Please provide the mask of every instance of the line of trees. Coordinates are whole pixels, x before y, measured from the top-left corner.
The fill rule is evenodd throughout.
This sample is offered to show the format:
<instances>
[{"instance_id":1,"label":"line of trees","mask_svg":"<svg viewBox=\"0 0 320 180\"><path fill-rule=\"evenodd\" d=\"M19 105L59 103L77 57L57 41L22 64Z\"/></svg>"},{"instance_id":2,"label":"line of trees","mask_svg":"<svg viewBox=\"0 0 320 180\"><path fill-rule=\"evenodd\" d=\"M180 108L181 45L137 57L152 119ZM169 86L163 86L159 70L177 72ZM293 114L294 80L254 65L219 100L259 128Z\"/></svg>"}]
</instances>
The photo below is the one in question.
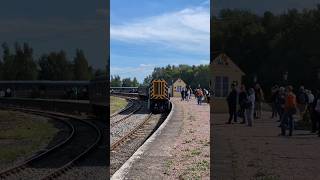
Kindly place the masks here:
<instances>
[{"instance_id":1,"label":"line of trees","mask_svg":"<svg viewBox=\"0 0 320 180\"><path fill-rule=\"evenodd\" d=\"M244 80L245 83L252 84L255 76L257 76L258 82L262 84L265 91L270 91L270 88L276 83L281 84L285 79L283 75L288 71L288 78L286 82L296 87L302 85L312 89L318 88L319 84L318 73L320 69L320 6L314 9L307 9L300 11L292 9L282 14L274 14L271 12L266 12L262 15L258 15L246 10L232 9L227 9L221 10L218 17L213 17L211 36L211 51L215 56L222 52L226 53L246 73Z\"/></svg>"},{"instance_id":2,"label":"line of trees","mask_svg":"<svg viewBox=\"0 0 320 180\"><path fill-rule=\"evenodd\" d=\"M133 79L129 78L125 78L121 79L119 75L113 75L115 76L111 76L110 81L110 87L138 87L140 85L138 81L135 76Z\"/></svg>"},{"instance_id":3,"label":"line of trees","mask_svg":"<svg viewBox=\"0 0 320 180\"><path fill-rule=\"evenodd\" d=\"M26 43L21 44L17 43L14 44L14 50L10 49L7 43L3 43L2 46L3 51L2 56L0 59L0 80L89 80L96 75L105 73L101 70L95 70L89 65L84 53L83 50L77 49L75 56L73 60L69 60L66 53L62 50L58 52L51 52L47 54L44 54L38 59L35 58L33 49Z\"/></svg>"},{"instance_id":4,"label":"line of trees","mask_svg":"<svg viewBox=\"0 0 320 180\"><path fill-rule=\"evenodd\" d=\"M197 65L199 66L194 65L190 66L191 65L182 65L184 64L176 66L172 65L168 65L165 67L158 67L154 68L154 69L151 75L150 75L144 79L144 85L148 85L152 79L162 78L171 84L173 80L174 81L179 78L180 78L184 81L189 85L193 87L198 87L199 84L202 88L209 88L210 75L209 74L210 72L209 65Z\"/></svg>"}]
</instances>

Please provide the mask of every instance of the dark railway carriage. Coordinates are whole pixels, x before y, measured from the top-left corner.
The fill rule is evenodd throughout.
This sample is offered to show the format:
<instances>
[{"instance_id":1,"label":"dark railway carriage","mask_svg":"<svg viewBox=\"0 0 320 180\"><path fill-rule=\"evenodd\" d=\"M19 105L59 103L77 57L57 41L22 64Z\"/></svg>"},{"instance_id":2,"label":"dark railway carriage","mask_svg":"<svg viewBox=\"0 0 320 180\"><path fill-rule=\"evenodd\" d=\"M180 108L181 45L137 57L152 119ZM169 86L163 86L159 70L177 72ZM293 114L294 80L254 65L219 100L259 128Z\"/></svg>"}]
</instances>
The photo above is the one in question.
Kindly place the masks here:
<instances>
[{"instance_id":1,"label":"dark railway carriage","mask_svg":"<svg viewBox=\"0 0 320 180\"><path fill-rule=\"evenodd\" d=\"M0 92L5 92L10 91L10 93L7 97L30 98L37 98L58 99L79 99L88 100L88 89L89 81L0 81Z\"/></svg>"},{"instance_id":2,"label":"dark railway carriage","mask_svg":"<svg viewBox=\"0 0 320 180\"><path fill-rule=\"evenodd\" d=\"M148 86L139 86L137 92L138 90L138 95L140 99L144 100L148 100L149 94L148 95L149 91Z\"/></svg>"},{"instance_id":3,"label":"dark railway carriage","mask_svg":"<svg viewBox=\"0 0 320 180\"><path fill-rule=\"evenodd\" d=\"M94 114L103 118L106 117L109 111L109 103L108 105L109 99L109 95L107 91L108 83L106 76L101 76L97 77L91 81L90 80L89 91L89 98L92 109Z\"/></svg>"},{"instance_id":4,"label":"dark railway carriage","mask_svg":"<svg viewBox=\"0 0 320 180\"><path fill-rule=\"evenodd\" d=\"M110 87L110 92L113 93L137 93L138 89L137 87Z\"/></svg>"}]
</instances>

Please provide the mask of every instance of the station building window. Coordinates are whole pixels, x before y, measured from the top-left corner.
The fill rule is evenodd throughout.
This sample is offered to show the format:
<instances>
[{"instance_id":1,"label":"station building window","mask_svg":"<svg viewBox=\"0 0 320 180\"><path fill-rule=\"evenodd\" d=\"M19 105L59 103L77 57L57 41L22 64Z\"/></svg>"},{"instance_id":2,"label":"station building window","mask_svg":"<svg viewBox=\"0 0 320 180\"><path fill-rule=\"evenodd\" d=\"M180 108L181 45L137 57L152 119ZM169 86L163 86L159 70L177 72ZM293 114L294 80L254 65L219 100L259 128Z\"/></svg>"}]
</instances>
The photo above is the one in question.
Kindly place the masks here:
<instances>
[{"instance_id":1,"label":"station building window","mask_svg":"<svg viewBox=\"0 0 320 180\"><path fill-rule=\"evenodd\" d=\"M216 76L215 79L215 97L226 97L228 95L229 89L229 78L226 76Z\"/></svg>"}]
</instances>

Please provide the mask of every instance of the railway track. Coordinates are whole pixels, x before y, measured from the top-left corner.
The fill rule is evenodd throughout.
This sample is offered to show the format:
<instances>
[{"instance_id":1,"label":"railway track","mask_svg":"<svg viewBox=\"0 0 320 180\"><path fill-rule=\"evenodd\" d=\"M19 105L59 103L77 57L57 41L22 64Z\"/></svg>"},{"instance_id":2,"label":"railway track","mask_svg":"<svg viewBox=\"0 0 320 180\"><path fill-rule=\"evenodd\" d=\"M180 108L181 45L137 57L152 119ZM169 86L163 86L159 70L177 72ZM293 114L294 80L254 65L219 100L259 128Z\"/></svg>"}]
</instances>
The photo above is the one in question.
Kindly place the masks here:
<instances>
[{"instance_id":1,"label":"railway track","mask_svg":"<svg viewBox=\"0 0 320 180\"><path fill-rule=\"evenodd\" d=\"M142 107L141 103L137 100L133 99L129 99L129 100L131 103L131 105L130 105L124 109L117 113L111 116L110 117L110 127L114 127L114 126L122 121L127 119L142 108Z\"/></svg>"},{"instance_id":2,"label":"railway track","mask_svg":"<svg viewBox=\"0 0 320 180\"><path fill-rule=\"evenodd\" d=\"M58 178L61 174L67 173L78 160L83 157L96 147L101 139L102 135L100 130L97 126L90 122L75 117L59 114L27 109L17 108L12 109L24 112L35 114L47 117L64 122L66 124L70 127L71 131L70 135L66 139L55 146L44 152L31 158L28 160L6 170L0 172L0 179L38 179L45 180Z\"/></svg>"},{"instance_id":3,"label":"railway track","mask_svg":"<svg viewBox=\"0 0 320 180\"><path fill-rule=\"evenodd\" d=\"M142 127L147 124L148 121L152 115L152 113L149 113L149 114L140 124L135 127L129 132L116 141L117 142L112 143L111 147L111 151L117 148L118 147L128 139L134 137L134 136L143 134L143 131L141 131Z\"/></svg>"}]
</instances>

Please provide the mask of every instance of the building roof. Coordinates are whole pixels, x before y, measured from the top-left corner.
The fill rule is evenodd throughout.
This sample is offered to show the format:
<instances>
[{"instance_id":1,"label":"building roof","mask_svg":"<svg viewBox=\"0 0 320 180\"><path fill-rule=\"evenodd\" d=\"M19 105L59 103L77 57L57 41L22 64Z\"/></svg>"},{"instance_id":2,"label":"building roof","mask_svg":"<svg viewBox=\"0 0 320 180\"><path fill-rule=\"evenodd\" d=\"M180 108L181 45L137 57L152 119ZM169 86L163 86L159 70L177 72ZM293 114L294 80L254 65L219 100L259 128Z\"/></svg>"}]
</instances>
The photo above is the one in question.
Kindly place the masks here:
<instances>
[{"instance_id":1,"label":"building roof","mask_svg":"<svg viewBox=\"0 0 320 180\"><path fill-rule=\"evenodd\" d=\"M175 80L173 84L174 84L178 81L182 81L185 85L186 83L180 78L179 78Z\"/></svg>"},{"instance_id":2,"label":"building roof","mask_svg":"<svg viewBox=\"0 0 320 180\"><path fill-rule=\"evenodd\" d=\"M245 75L245 74L231 59L231 58L224 53L219 54L214 60L213 60L211 64L213 68L227 68L240 73L241 75Z\"/></svg>"}]
</instances>

